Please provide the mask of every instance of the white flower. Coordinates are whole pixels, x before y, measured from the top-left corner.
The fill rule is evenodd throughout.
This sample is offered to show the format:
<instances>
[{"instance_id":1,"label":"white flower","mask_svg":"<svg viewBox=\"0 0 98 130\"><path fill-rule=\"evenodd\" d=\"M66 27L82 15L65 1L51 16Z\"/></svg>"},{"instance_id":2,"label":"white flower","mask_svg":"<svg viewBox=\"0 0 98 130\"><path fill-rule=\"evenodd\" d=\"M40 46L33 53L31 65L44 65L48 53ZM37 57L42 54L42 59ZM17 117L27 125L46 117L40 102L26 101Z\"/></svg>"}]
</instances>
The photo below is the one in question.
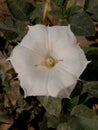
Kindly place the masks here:
<instances>
[{"instance_id":1,"label":"white flower","mask_svg":"<svg viewBox=\"0 0 98 130\"><path fill-rule=\"evenodd\" d=\"M88 63L83 51L82 51L77 43L76 39L69 26L56 26L50 27L42 25L37 25L33 26L29 26L29 30L27 34L23 39L20 44L15 47L10 58L10 60L17 73L20 80L21 87L22 87L25 93L25 97L28 96L36 96L40 95L44 96L61 97L69 97L76 84L79 77L83 71L86 67Z\"/></svg>"}]
</instances>

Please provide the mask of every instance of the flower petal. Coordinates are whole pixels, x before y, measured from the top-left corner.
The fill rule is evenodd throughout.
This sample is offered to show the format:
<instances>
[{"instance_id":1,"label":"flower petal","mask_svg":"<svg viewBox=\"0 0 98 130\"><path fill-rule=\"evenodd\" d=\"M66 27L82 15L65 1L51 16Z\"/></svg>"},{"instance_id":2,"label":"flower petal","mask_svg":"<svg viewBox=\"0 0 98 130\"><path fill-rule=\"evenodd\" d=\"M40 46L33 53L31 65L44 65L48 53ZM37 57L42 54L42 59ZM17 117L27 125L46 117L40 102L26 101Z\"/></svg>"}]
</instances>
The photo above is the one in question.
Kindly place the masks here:
<instances>
[{"instance_id":1,"label":"flower petal","mask_svg":"<svg viewBox=\"0 0 98 130\"><path fill-rule=\"evenodd\" d=\"M75 46L76 42L76 39L74 35L70 29L70 27L68 26L54 26L52 27L48 27L48 33L49 31L48 35L49 39L49 43L51 43L51 47L54 54L59 58L60 58L62 57L63 59L64 53L66 50L67 49L71 49L69 48Z\"/></svg>"},{"instance_id":2,"label":"flower petal","mask_svg":"<svg viewBox=\"0 0 98 130\"><path fill-rule=\"evenodd\" d=\"M76 39L69 26L56 26L49 28L49 39L52 45L51 45L53 49L52 50L51 52L54 57L59 60L62 60L61 64L65 64L64 65L67 71L78 77L80 76L80 75L86 67L89 62L87 60L84 53L81 49L77 43Z\"/></svg>"},{"instance_id":3,"label":"flower petal","mask_svg":"<svg viewBox=\"0 0 98 130\"><path fill-rule=\"evenodd\" d=\"M10 58L11 62L15 69L18 74L19 80L20 78L20 83L25 92L25 96L38 95L47 95L47 91L46 84L47 84L48 72L45 67L37 66L36 65L40 64L42 60L43 60L41 56L37 55L36 54L36 53L30 50L29 49L19 45L17 46L16 46Z\"/></svg>"},{"instance_id":4,"label":"flower petal","mask_svg":"<svg viewBox=\"0 0 98 130\"><path fill-rule=\"evenodd\" d=\"M36 26L29 27L29 30L27 34L19 45L15 47L10 58L11 62L15 69L18 74L19 80L20 78L20 83L25 92L25 96L35 96L40 95L44 96L63 97L69 97L77 82L78 78L87 65L89 63L88 62L84 54L84 53L77 44L76 39L74 35L71 31L69 26L61 26L47 27L43 25L34 25ZM44 63L45 59L48 54L48 53L57 61L55 66L54 67L50 69L46 67Z\"/></svg>"},{"instance_id":5,"label":"flower petal","mask_svg":"<svg viewBox=\"0 0 98 130\"><path fill-rule=\"evenodd\" d=\"M57 68L53 69L53 72L52 70L49 76L48 89L48 95L49 95L53 97L70 98L69 97L76 84L77 80L78 79L71 74L65 70L65 68L56 67Z\"/></svg>"},{"instance_id":6,"label":"flower petal","mask_svg":"<svg viewBox=\"0 0 98 130\"><path fill-rule=\"evenodd\" d=\"M65 53L64 58L63 56L63 61L59 63L61 64L57 64L64 67L67 71L71 73L77 77L79 77L86 67L89 62L89 60L88 62L84 54L84 53L80 47L79 46L79 45L74 46L76 47L70 48L70 50L66 50Z\"/></svg>"},{"instance_id":7,"label":"flower petal","mask_svg":"<svg viewBox=\"0 0 98 130\"><path fill-rule=\"evenodd\" d=\"M38 70L34 70L31 74L30 71L26 77L26 75L22 76L19 76L20 82L21 85L25 93L25 97L30 96L44 96L48 95L48 91L46 85L47 85L48 73L45 71Z\"/></svg>"},{"instance_id":8,"label":"flower petal","mask_svg":"<svg viewBox=\"0 0 98 130\"><path fill-rule=\"evenodd\" d=\"M23 39L21 43L21 45L37 52L38 53L43 56L47 53L48 47L48 34L47 27L43 25L36 25L34 26L29 26L29 30L27 34Z\"/></svg>"}]
</instances>

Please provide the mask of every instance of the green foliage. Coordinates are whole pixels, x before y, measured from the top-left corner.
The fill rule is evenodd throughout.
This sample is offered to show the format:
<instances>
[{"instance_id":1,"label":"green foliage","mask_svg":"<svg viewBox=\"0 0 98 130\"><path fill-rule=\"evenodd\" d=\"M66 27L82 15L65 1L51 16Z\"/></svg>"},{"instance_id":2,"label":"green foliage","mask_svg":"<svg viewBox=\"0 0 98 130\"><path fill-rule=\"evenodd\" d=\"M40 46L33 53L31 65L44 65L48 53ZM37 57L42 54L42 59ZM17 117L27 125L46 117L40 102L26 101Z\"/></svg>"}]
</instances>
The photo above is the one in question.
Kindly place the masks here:
<instances>
[{"instance_id":1,"label":"green foliage","mask_svg":"<svg viewBox=\"0 0 98 130\"><path fill-rule=\"evenodd\" d=\"M33 24L41 23L43 18L44 10L44 5L46 5L42 2L37 2L39 3L35 3L34 6L35 7L34 11L31 12L30 17L30 22ZM40 15L39 16L39 14L40 14Z\"/></svg>"},{"instance_id":2,"label":"green foliage","mask_svg":"<svg viewBox=\"0 0 98 130\"><path fill-rule=\"evenodd\" d=\"M67 9L76 5L77 0L69 0L67 3L66 9Z\"/></svg>"},{"instance_id":3,"label":"green foliage","mask_svg":"<svg viewBox=\"0 0 98 130\"><path fill-rule=\"evenodd\" d=\"M22 40L21 39L25 34L26 32L25 23L20 23L22 22L17 21L10 17L9 17L5 20L0 21L0 29L4 34L7 39L12 40L18 38L18 40Z\"/></svg>"},{"instance_id":4,"label":"green foliage","mask_svg":"<svg viewBox=\"0 0 98 130\"><path fill-rule=\"evenodd\" d=\"M92 4L92 1L87 1L86 0L85 5L87 5L87 8L85 8L87 13L85 13L84 9L83 11L83 7L76 5L77 0L73 0L69 1L65 0L51 0L51 2L53 2L59 7L55 9L55 8L50 11L50 14L55 16L61 19L61 25L66 25L70 24L73 32L77 35L91 36L95 34L95 27L92 20L94 19L94 20L98 21L98 16L97 14L98 10L97 5L95 8L95 4ZM13 0L6 0L7 4L11 14L12 14L13 18L14 18L17 20L23 21L22 23L19 23L19 21L17 25L18 31L12 29L13 25L13 23L12 21L12 26L9 28L8 29L4 28L3 29L1 28L5 34L7 38L10 37L12 37L9 39L15 39L19 36L21 37L20 40L24 35L25 33L24 28L24 21L29 21L28 22L29 25L30 23L34 25L35 24L44 22L43 21L43 20L45 8L44 9L45 2L33 2L32 4L28 3L24 0L19 0L21 1L16 0L12 1ZM22 31L20 33L19 29ZM88 13L89 15L86 14ZM2 22L1 25L2 27ZM7 26L9 27L8 24ZM22 26L22 29L20 29L21 28ZM18 21L14 21L16 22ZM22 37L21 35L22 33ZM96 4L96 1L95 2Z\"/></svg>"},{"instance_id":5,"label":"green foliage","mask_svg":"<svg viewBox=\"0 0 98 130\"><path fill-rule=\"evenodd\" d=\"M47 126L48 128L52 128L56 129L58 125L59 121L59 120L60 119L55 116L48 114L47 115Z\"/></svg>"},{"instance_id":6,"label":"green foliage","mask_svg":"<svg viewBox=\"0 0 98 130\"><path fill-rule=\"evenodd\" d=\"M8 112L9 111L4 110L2 111L0 111L0 122L4 122L8 120L9 119Z\"/></svg>"},{"instance_id":7,"label":"green foliage","mask_svg":"<svg viewBox=\"0 0 98 130\"><path fill-rule=\"evenodd\" d=\"M98 52L98 48L96 47L82 47L83 50L86 55L89 55L86 53L90 52L93 53L93 52L97 53Z\"/></svg>"},{"instance_id":8,"label":"green foliage","mask_svg":"<svg viewBox=\"0 0 98 130\"><path fill-rule=\"evenodd\" d=\"M97 120L98 120L98 116L95 114L97 113L93 111L84 105L80 104L81 105L77 105L72 109L71 114L71 116L83 117L88 118L93 118Z\"/></svg>"},{"instance_id":9,"label":"green foliage","mask_svg":"<svg viewBox=\"0 0 98 130\"><path fill-rule=\"evenodd\" d=\"M76 5L74 6L72 6L64 11L64 17L68 17L76 13L78 13L78 11L83 7Z\"/></svg>"},{"instance_id":10,"label":"green foliage","mask_svg":"<svg viewBox=\"0 0 98 130\"><path fill-rule=\"evenodd\" d=\"M84 86L82 91L81 94L86 93L87 92L89 97L91 98L92 97L98 98L98 81L94 81L96 82L93 81L91 82L84 82Z\"/></svg>"},{"instance_id":11,"label":"green foliage","mask_svg":"<svg viewBox=\"0 0 98 130\"><path fill-rule=\"evenodd\" d=\"M71 129L68 123L64 122L66 123L63 123L59 124L57 130L71 130Z\"/></svg>"},{"instance_id":12,"label":"green foliage","mask_svg":"<svg viewBox=\"0 0 98 130\"><path fill-rule=\"evenodd\" d=\"M11 89L10 82L10 78L8 74L4 71L2 67L0 67L0 69L1 75L0 73L1 81L2 81L0 85L1 86L1 90L2 89L4 90L0 93L5 92L3 93L7 92L6 93L10 91ZM4 87L2 87L2 86L3 86Z\"/></svg>"},{"instance_id":13,"label":"green foliage","mask_svg":"<svg viewBox=\"0 0 98 130\"><path fill-rule=\"evenodd\" d=\"M71 28L75 35L83 35L88 36L96 34L95 33L95 29L94 25L91 20L89 16L87 14L83 13L79 13L71 16L70 15L69 22L71 26Z\"/></svg>"},{"instance_id":14,"label":"green foliage","mask_svg":"<svg viewBox=\"0 0 98 130\"><path fill-rule=\"evenodd\" d=\"M8 7L10 11L14 18L16 18L18 20L27 21L29 18L30 13L32 12L34 8L33 5L30 4L25 1L27 0L13 0L15 1L11 0L6 0Z\"/></svg>"},{"instance_id":15,"label":"green foliage","mask_svg":"<svg viewBox=\"0 0 98 130\"><path fill-rule=\"evenodd\" d=\"M71 26L71 28L75 35L90 36L95 35L95 27L93 23L92 18L96 20L97 20L98 14L97 16L98 12L97 14L98 10L97 12L98 8L97 7L92 9L93 10L89 9L88 12L91 12L89 13L93 15L91 16L90 14L90 16L86 13L85 12L83 9L83 7L76 5L75 6L76 1L72 0L74 1L69 1L73 3L68 3L68 7L64 8L59 8L56 10L51 10L50 13L52 15L62 19L60 24L62 25L66 25L70 24Z\"/></svg>"},{"instance_id":16,"label":"green foliage","mask_svg":"<svg viewBox=\"0 0 98 130\"><path fill-rule=\"evenodd\" d=\"M94 7L87 10L88 13L90 13L92 19L93 19L98 22L98 5L96 6L94 6Z\"/></svg>"},{"instance_id":17,"label":"green foliage","mask_svg":"<svg viewBox=\"0 0 98 130\"><path fill-rule=\"evenodd\" d=\"M71 113L71 117L69 122L70 124L71 130L97 130L98 128L98 117L95 112L88 108L83 105L79 105L75 107L74 107Z\"/></svg>"},{"instance_id":18,"label":"green foliage","mask_svg":"<svg viewBox=\"0 0 98 130\"><path fill-rule=\"evenodd\" d=\"M98 6L98 0L85 0L85 5L84 6L85 10L95 7L97 4Z\"/></svg>"},{"instance_id":19,"label":"green foliage","mask_svg":"<svg viewBox=\"0 0 98 130\"><path fill-rule=\"evenodd\" d=\"M61 109L61 99L59 98L47 97L39 96L38 99L45 108L48 113L57 117L59 117L59 116Z\"/></svg>"},{"instance_id":20,"label":"green foliage","mask_svg":"<svg viewBox=\"0 0 98 130\"><path fill-rule=\"evenodd\" d=\"M73 6L65 10L59 10L61 9L57 10L52 10L51 9L50 14L63 19L66 18L68 18L72 15L78 12L82 7L80 6Z\"/></svg>"},{"instance_id":21,"label":"green foliage","mask_svg":"<svg viewBox=\"0 0 98 130\"><path fill-rule=\"evenodd\" d=\"M58 17L59 18L63 18L64 16L64 14L62 10L51 10L49 13L54 16Z\"/></svg>"},{"instance_id":22,"label":"green foliage","mask_svg":"<svg viewBox=\"0 0 98 130\"><path fill-rule=\"evenodd\" d=\"M52 1L59 6L64 6L64 3L68 0L50 0Z\"/></svg>"}]
</instances>

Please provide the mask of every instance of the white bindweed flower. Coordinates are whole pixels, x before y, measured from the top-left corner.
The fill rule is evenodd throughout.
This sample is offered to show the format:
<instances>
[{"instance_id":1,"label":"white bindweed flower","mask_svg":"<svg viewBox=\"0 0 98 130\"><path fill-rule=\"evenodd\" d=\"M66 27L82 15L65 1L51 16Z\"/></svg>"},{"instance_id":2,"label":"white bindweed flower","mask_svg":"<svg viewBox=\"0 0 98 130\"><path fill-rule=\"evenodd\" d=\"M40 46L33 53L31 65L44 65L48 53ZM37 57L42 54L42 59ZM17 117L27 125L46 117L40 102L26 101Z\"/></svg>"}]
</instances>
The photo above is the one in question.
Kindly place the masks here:
<instances>
[{"instance_id":1,"label":"white bindweed flower","mask_svg":"<svg viewBox=\"0 0 98 130\"><path fill-rule=\"evenodd\" d=\"M28 96L36 96L40 95L44 96L61 97L69 97L76 84L79 77L89 62L87 60L85 56L83 51L82 51L77 43L76 39L74 35L70 29L70 26L55 26L51 27L42 25L37 25L33 26L29 26L29 30L27 34L23 39L20 44L15 47L9 59L18 74L21 86L23 89L25 93L25 97Z\"/></svg>"}]
</instances>

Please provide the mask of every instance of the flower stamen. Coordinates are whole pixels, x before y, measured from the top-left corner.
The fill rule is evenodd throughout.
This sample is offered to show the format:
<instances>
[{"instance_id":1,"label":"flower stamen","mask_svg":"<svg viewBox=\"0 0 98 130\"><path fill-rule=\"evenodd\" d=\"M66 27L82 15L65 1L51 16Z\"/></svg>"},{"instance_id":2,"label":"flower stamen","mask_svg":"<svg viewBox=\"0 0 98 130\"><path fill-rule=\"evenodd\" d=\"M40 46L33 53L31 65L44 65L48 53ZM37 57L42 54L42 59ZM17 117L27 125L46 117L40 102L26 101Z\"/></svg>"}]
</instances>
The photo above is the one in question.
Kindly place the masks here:
<instances>
[{"instance_id":1,"label":"flower stamen","mask_svg":"<svg viewBox=\"0 0 98 130\"><path fill-rule=\"evenodd\" d=\"M54 67L56 63L58 63L57 59L56 61L52 56L48 56L46 57L44 62L46 67L50 69L50 68Z\"/></svg>"},{"instance_id":2,"label":"flower stamen","mask_svg":"<svg viewBox=\"0 0 98 130\"><path fill-rule=\"evenodd\" d=\"M59 61L64 61L61 59L59 60L55 59L51 56L47 56L44 60L44 61L39 64L34 65L37 67L41 65L47 67L49 69L53 68Z\"/></svg>"}]
</instances>

